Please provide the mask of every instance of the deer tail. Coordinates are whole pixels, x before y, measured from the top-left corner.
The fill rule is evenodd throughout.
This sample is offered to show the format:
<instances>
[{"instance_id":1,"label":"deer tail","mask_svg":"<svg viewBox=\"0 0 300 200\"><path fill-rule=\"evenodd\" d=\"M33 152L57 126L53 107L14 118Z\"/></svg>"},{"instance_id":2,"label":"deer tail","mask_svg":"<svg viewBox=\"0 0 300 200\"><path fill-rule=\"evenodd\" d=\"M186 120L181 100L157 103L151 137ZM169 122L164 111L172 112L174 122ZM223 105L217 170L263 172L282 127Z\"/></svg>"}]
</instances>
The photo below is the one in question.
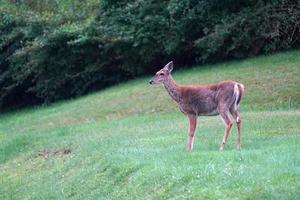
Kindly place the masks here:
<instances>
[{"instance_id":1,"label":"deer tail","mask_svg":"<svg viewBox=\"0 0 300 200\"><path fill-rule=\"evenodd\" d=\"M242 96L244 92L244 85L239 83L235 83L234 88L234 109L237 110L238 110L239 104L241 100Z\"/></svg>"}]
</instances>

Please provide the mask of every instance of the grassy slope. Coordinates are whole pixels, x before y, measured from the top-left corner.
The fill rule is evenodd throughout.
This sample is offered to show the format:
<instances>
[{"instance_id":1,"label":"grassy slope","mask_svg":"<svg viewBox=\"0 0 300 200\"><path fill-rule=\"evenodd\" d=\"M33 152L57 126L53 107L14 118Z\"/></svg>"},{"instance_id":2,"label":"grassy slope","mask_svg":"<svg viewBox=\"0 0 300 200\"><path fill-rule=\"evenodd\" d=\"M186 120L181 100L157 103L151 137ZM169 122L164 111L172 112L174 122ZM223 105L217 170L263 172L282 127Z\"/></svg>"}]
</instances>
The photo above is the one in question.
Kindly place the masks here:
<instances>
[{"instance_id":1,"label":"grassy slope","mask_svg":"<svg viewBox=\"0 0 300 200\"><path fill-rule=\"evenodd\" d=\"M300 77L300 50L266 57L262 57L241 61L232 62L188 70L175 71L174 78L181 83L207 83L225 79L235 79L246 85L246 95L242 102L241 111L244 123L242 131L242 151L235 150L236 138L236 127L234 126L225 151L219 153L218 145L222 138L224 126L218 117L207 117L199 118L199 124L196 136L194 152L190 153L185 150L187 121L161 87L151 87L147 85L147 78L129 82L76 100L63 102L51 106L25 110L0 116L0 199L117 199L163 199L167 198L176 199L188 198L195 199L298 199L300 195L300 160L299 156L300 134L299 128L300 120ZM51 154L47 156L38 156L39 150L54 151L68 147L72 149L72 154ZM288 100L290 96L292 100L292 109L288 110L289 105Z\"/></svg>"}]
</instances>

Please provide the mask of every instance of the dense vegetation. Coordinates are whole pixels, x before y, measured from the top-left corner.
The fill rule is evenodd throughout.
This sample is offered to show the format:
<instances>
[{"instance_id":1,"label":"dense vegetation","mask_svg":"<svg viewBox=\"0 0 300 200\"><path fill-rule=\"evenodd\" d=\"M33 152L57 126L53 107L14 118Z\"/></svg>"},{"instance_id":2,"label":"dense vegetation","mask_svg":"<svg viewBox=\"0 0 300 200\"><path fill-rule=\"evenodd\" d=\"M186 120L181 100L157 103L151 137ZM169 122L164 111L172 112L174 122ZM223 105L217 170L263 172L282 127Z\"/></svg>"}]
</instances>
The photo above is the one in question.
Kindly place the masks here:
<instances>
[{"instance_id":1,"label":"dense vegetation","mask_svg":"<svg viewBox=\"0 0 300 200\"><path fill-rule=\"evenodd\" d=\"M184 66L244 57L300 47L300 10L298 1L278 0L267 1L241 0L206 1L190 0L168 0L164 1L148 0L124 0L120 1L102 0L49 1L29 0L0 0L0 108L46 102L78 96L146 73L152 72L159 66L172 59L177 65Z\"/></svg>"},{"instance_id":2,"label":"dense vegetation","mask_svg":"<svg viewBox=\"0 0 300 200\"><path fill-rule=\"evenodd\" d=\"M237 142L237 129L234 123L225 150L221 153L218 148L224 132L224 125L219 116L211 117L199 117L193 153L186 151L185 146L187 140L188 120L178 109L162 86L151 86L147 83L149 76L116 86L73 100L62 101L49 106L39 106L0 115L0 200L24 199L37 200L67 199L78 200L113 199L147 199L236 200L298 200L300 196L300 158L299 154L300 138L300 51L292 51L268 56L262 56L241 61L234 61L182 70L174 69L173 75L177 82L184 84L199 82L208 83L230 78L245 83L246 91L241 103L240 110L242 121L242 148L239 152L235 147Z\"/></svg>"}]
</instances>

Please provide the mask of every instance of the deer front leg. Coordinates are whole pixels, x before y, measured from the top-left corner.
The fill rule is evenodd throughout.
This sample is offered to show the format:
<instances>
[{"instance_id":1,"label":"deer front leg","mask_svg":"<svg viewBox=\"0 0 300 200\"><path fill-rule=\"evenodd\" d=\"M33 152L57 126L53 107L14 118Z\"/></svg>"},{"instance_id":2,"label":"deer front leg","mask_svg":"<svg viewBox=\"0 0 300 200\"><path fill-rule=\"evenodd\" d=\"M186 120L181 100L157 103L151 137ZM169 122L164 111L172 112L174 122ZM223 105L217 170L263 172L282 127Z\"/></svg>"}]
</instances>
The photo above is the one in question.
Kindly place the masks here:
<instances>
[{"instance_id":1,"label":"deer front leg","mask_svg":"<svg viewBox=\"0 0 300 200\"><path fill-rule=\"evenodd\" d=\"M189 126L188 141L187 147L189 151L192 151L193 147L194 135L196 127L197 120L197 116L195 115L188 115L189 121Z\"/></svg>"}]
</instances>

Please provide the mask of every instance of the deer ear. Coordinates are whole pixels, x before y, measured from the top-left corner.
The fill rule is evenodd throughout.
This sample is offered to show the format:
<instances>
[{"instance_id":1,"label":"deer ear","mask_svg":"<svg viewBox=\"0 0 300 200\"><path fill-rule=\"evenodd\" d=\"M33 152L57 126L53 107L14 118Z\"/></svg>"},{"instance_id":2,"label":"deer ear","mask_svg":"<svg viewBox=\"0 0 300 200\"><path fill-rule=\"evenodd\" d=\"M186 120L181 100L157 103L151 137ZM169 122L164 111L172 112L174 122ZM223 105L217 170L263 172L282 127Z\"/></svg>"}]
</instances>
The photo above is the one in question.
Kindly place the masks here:
<instances>
[{"instance_id":1,"label":"deer ear","mask_svg":"<svg viewBox=\"0 0 300 200\"><path fill-rule=\"evenodd\" d=\"M166 64L164 68L166 68L169 72L170 73L173 69L173 65L174 67L173 61L171 61L167 64Z\"/></svg>"}]
</instances>

